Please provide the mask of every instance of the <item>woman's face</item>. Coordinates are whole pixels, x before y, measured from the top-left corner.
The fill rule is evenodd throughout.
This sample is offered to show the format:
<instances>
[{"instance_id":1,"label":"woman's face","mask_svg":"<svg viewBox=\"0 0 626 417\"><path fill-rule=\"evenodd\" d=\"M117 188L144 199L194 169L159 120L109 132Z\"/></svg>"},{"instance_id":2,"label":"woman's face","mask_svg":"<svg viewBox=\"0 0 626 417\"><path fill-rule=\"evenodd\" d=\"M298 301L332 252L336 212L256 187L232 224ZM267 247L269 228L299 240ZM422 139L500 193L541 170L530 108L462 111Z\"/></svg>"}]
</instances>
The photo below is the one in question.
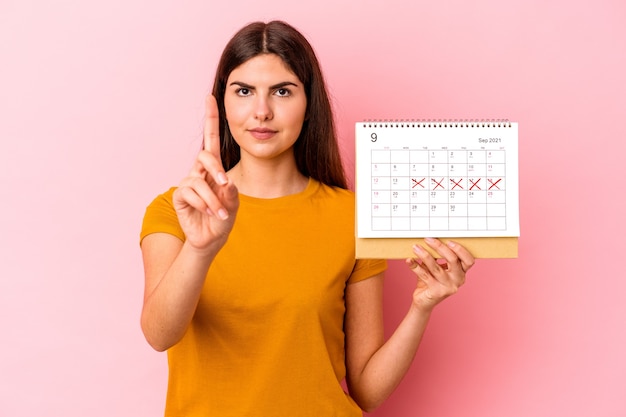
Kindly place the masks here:
<instances>
[{"instance_id":1,"label":"woman's face","mask_svg":"<svg viewBox=\"0 0 626 417\"><path fill-rule=\"evenodd\" d=\"M268 160L272 159L293 158L293 146L299 136L305 118L307 100L303 84L276 54L263 54L250 59L234 69L229 75L226 85L224 102L226 117L231 133L241 149L241 157L242 161L250 157Z\"/></svg>"}]
</instances>

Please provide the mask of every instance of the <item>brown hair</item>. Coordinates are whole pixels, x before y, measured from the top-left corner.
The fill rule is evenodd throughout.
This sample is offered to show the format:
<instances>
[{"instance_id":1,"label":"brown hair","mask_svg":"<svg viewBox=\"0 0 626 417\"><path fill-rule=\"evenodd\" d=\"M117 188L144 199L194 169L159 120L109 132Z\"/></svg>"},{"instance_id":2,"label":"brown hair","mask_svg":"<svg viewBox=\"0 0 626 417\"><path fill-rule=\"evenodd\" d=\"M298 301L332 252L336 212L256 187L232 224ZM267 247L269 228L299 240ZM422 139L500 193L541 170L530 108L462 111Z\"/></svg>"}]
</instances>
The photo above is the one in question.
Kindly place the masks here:
<instances>
[{"instance_id":1,"label":"brown hair","mask_svg":"<svg viewBox=\"0 0 626 417\"><path fill-rule=\"evenodd\" d=\"M220 116L221 156L224 167L227 171L240 161L240 148L232 136L225 117L224 100L227 79L234 69L251 58L263 54L274 54L280 57L287 66L303 83L307 99L307 107L305 119L300 135L294 145L294 151L297 167L301 173L325 184L346 189L347 183L340 156L332 110L321 68L312 47L303 35L293 27L283 21L272 21L268 23L256 22L247 25L237 32L225 47L218 65L214 82L213 93L217 100Z\"/></svg>"}]
</instances>

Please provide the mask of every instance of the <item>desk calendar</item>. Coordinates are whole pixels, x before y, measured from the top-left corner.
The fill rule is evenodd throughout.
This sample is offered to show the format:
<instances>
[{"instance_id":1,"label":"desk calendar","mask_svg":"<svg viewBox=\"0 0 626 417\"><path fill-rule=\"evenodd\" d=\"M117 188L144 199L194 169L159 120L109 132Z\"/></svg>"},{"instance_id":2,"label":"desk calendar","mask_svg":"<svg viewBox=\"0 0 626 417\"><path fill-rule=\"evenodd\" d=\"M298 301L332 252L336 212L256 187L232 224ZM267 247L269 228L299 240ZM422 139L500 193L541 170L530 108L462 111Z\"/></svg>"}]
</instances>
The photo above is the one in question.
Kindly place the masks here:
<instances>
[{"instance_id":1,"label":"desk calendar","mask_svg":"<svg viewBox=\"0 0 626 417\"><path fill-rule=\"evenodd\" d=\"M459 238L467 238L479 247L514 242L517 250L517 238L520 234L518 190L518 123L506 121L439 121L435 122L423 121L368 121L355 124L356 156L357 239L362 244L373 244L380 249L380 243L394 244L388 239L411 239L428 237L451 238L463 243ZM508 238L501 241L481 238ZM495 253L492 257L502 257Z\"/></svg>"}]
</instances>

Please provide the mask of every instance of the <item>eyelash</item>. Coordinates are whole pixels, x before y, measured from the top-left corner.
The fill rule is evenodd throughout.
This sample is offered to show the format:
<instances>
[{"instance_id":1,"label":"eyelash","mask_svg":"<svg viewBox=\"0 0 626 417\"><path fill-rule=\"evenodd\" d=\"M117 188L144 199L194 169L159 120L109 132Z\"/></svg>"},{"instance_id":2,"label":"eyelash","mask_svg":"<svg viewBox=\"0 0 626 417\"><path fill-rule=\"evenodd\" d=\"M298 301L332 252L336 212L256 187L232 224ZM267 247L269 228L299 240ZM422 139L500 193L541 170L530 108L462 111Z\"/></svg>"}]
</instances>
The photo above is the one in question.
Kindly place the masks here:
<instances>
[{"instance_id":1,"label":"eyelash","mask_svg":"<svg viewBox=\"0 0 626 417\"><path fill-rule=\"evenodd\" d=\"M245 88L241 87L243 88L237 88L235 92L236 92L237 95L242 96L247 96L249 92L249 89Z\"/></svg>"},{"instance_id":2,"label":"eyelash","mask_svg":"<svg viewBox=\"0 0 626 417\"><path fill-rule=\"evenodd\" d=\"M282 94L278 94L279 97L287 97L291 95L291 91L287 88L279 88L274 91L275 95L277 93L282 92ZM243 87L236 89L236 94L240 96L245 97L249 95L250 93L250 89Z\"/></svg>"}]
</instances>

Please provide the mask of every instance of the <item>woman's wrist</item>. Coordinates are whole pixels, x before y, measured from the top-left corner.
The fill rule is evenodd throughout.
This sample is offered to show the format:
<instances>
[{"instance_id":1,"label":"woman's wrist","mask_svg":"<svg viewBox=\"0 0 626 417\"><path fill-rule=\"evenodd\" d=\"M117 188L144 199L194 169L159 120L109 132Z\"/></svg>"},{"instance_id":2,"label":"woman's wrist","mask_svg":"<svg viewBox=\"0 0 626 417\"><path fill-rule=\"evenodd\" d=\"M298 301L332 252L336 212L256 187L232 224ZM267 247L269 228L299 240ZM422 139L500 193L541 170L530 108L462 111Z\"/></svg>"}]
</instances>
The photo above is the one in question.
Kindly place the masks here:
<instances>
[{"instance_id":1,"label":"woman's wrist","mask_svg":"<svg viewBox=\"0 0 626 417\"><path fill-rule=\"evenodd\" d=\"M188 241L185 241L182 248L181 252L184 251L190 255L190 256L197 257L198 260L211 262L212 260L223 246L224 246L225 242L217 241L212 242L207 245L203 247L197 247L192 244Z\"/></svg>"}]
</instances>

